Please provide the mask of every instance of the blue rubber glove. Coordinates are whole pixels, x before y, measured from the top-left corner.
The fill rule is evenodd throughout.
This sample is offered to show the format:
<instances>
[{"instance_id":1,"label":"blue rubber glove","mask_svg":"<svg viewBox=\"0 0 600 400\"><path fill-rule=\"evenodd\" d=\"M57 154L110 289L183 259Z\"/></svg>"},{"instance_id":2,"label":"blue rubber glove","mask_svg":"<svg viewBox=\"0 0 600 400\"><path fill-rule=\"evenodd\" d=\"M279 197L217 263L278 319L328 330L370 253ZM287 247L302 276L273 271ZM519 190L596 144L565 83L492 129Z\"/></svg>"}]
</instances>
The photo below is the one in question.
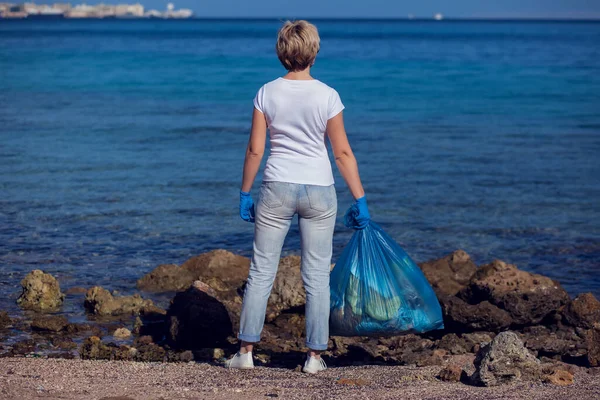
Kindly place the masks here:
<instances>
[{"instance_id":1,"label":"blue rubber glove","mask_svg":"<svg viewBox=\"0 0 600 400\"><path fill-rule=\"evenodd\" d=\"M355 201L355 202L347 211L344 217L344 222L347 227L355 229L363 229L368 225L371 218L368 209L367 205L366 196L363 196Z\"/></svg>"},{"instance_id":2,"label":"blue rubber glove","mask_svg":"<svg viewBox=\"0 0 600 400\"><path fill-rule=\"evenodd\" d=\"M240 191L240 203L239 207L240 217L245 221L253 223L255 222L255 212L254 203L250 194L251 193Z\"/></svg>"}]
</instances>

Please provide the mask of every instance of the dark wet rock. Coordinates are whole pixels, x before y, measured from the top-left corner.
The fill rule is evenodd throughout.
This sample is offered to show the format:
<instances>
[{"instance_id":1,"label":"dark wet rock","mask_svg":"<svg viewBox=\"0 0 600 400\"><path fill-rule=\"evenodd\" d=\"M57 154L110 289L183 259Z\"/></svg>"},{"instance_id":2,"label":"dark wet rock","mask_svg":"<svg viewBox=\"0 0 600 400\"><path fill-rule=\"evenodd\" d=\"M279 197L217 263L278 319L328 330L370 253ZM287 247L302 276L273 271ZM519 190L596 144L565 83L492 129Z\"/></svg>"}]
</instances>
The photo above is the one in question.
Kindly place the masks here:
<instances>
[{"instance_id":1,"label":"dark wet rock","mask_svg":"<svg viewBox=\"0 0 600 400\"><path fill-rule=\"evenodd\" d=\"M6 328L12 324L12 320L11 319L6 311L0 311L0 329Z\"/></svg>"},{"instance_id":2,"label":"dark wet rock","mask_svg":"<svg viewBox=\"0 0 600 400\"><path fill-rule=\"evenodd\" d=\"M267 314L267 321L273 321L282 311L303 306L306 301L306 296L301 276L301 259L298 255L281 258L271 294L269 298Z\"/></svg>"},{"instance_id":3,"label":"dark wet rock","mask_svg":"<svg viewBox=\"0 0 600 400\"><path fill-rule=\"evenodd\" d=\"M70 352L53 352L47 354L47 358L69 359L75 359L76 357L76 355Z\"/></svg>"},{"instance_id":4,"label":"dark wet rock","mask_svg":"<svg viewBox=\"0 0 600 400\"><path fill-rule=\"evenodd\" d=\"M25 276L21 282L22 292L16 302L24 309L29 309L37 311L43 311L54 310L61 306L65 296L60 290L59 282L51 275L40 270L33 270Z\"/></svg>"},{"instance_id":5,"label":"dark wet rock","mask_svg":"<svg viewBox=\"0 0 600 400\"><path fill-rule=\"evenodd\" d=\"M232 325L228 311L224 305L214 297L196 287L192 286L183 292L179 292L172 300L167 313L167 318L169 326L167 336L170 344L174 347L180 349L193 349L217 347L226 343L227 337L233 333Z\"/></svg>"},{"instance_id":6,"label":"dark wet rock","mask_svg":"<svg viewBox=\"0 0 600 400\"><path fill-rule=\"evenodd\" d=\"M569 296L560 284L547 277L518 270L516 266L497 260L478 269L468 286L459 292L459 297L471 304L476 304L487 301L509 313L513 320L513 325L533 325L539 323L547 316L569 301Z\"/></svg>"},{"instance_id":7,"label":"dark wet rock","mask_svg":"<svg viewBox=\"0 0 600 400\"><path fill-rule=\"evenodd\" d=\"M179 267L175 265L161 265L138 280L137 287L142 290L155 292L176 291L186 290L195 280L200 280L220 290L236 289L242 286L247 277L250 263L249 259L224 250L215 250L189 259Z\"/></svg>"},{"instance_id":8,"label":"dark wet rock","mask_svg":"<svg viewBox=\"0 0 600 400\"><path fill-rule=\"evenodd\" d=\"M402 364L422 366L433 365L440 365L443 361L443 356L447 354L446 350L440 349L434 349L434 342L426 338L421 337L417 335L409 334L387 338L350 338L334 337L332 341L334 348L334 354L340 354L344 359L345 364L383 363L388 364Z\"/></svg>"},{"instance_id":9,"label":"dark wet rock","mask_svg":"<svg viewBox=\"0 0 600 400\"><path fill-rule=\"evenodd\" d=\"M70 338L66 338L61 336L56 336L50 339L53 346L60 349L67 350L75 349L77 348L77 344L72 340Z\"/></svg>"},{"instance_id":10,"label":"dark wet rock","mask_svg":"<svg viewBox=\"0 0 600 400\"><path fill-rule=\"evenodd\" d=\"M68 323L63 329L66 333L71 334L76 334L82 332L91 330L93 326L89 324L83 323Z\"/></svg>"},{"instance_id":11,"label":"dark wet rock","mask_svg":"<svg viewBox=\"0 0 600 400\"><path fill-rule=\"evenodd\" d=\"M208 362L213 361L219 360L225 357L225 353L223 349L219 348L204 348L202 349L198 349L193 352L195 360Z\"/></svg>"},{"instance_id":12,"label":"dark wet rock","mask_svg":"<svg viewBox=\"0 0 600 400\"><path fill-rule=\"evenodd\" d=\"M67 289L66 289L64 293L67 295L80 294L85 294L87 291L87 289L83 287L72 287Z\"/></svg>"},{"instance_id":13,"label":"dark wet rock","mask_svg":"<svg viewBox=\"0 0 600 400\"><path fill-rule=\"evenodd\" d=\"M596 324L594 327L586 332L586 346L588 351L587 356L588 365L591 367L600 367L600 324Z\"/></svg>"},{"instance_id":14,"label":"dark wet rock","mask_svg":"<svg viewBox=\"0 0 600 400\"><path fill-rule=\"evenodd\" d=\"M492 341L492 337L489 333L481 332L476 333L464 334L456 334L452 333L444 335L442 338L435 342L435 347L441 349L445 350L452 355L458 355L470 353L476 353L482 347L488 344Z\"/></svg>"},{"instance_id":15,"label":"dark wet rock","mask_svg":"<svg viewBox=\"0 0 600 400\"><path fill-rule=\"evenodd\" d=\"M85 295L84 306L90 313L106 316L111 315L115 316L124 314L129 315L133 315L138 314L144 310L150 310L154 311L157 309L151 300L142 298L138 293L131 296L114 296L107 290L99 286L96 286L89 289Z\"/></svg>"},{"instance_id":16,"label":"dark wet rock","mask_svg":"<svg viewBox=\"0 0 600 400\"><path fill-rule=\"evenodd\" d=\"M68 324L68 320L65 316L59 315L52 315L50 316L38 316L34 317L31 323L31 329L39 331L47 331L58 332L66 328Z\"/></svg>"},{"instance_id":17,"label":"dark wet rock","mask_svg":"<svg viewBox=\"0 0 600 400\"><path fill-rule=\"evenodd\" d=\"M526 327L521 334L526 347L541 357L546 357L568 361L575 362L579 359L583 360L588 351L586 341L578 333L574 328L566 328L562 330L552 330L545 326L533 326L531 327Z\"/></svg>"},{"instance_id":18,"label":"dark wet rock","mask_svg":"<svg viewBox=\"0 0 600 400\"><path fill-rule=\"evenodd\" d=\"M481 330L486 331L499 332L509 327L512 323L512 319L509 313L486 301L473 305L467 303L456 296L440 295L438 298L442 307L445 330L452 332L468 332Z\"/></svg>"},{"instance_id":19,"label":"dark wet rock","mask_svg":"<svg viewBox=\"0 0 600 400\"><path fill-rule=\"evenodd\" d=\"M567 304L563 311L566 322L573 326L591 329L596 323L600 323L600 302L590 293L585 293L579 295Z\"/></svg>"},{"instance_id":20,"label":"dark wet rock","mask_svg":"<svg viewBox=\"0 0 600 400\"><path fill-rule=\"evenodd\" d=\"M135 361L150 362L161 362L166 360L166 350L162 347L152 342L150 343L140 344L135 347L136 351L134 357Z\"/></svg>"},{"instance_id":21,"label":"dark wet rock","mask_svg":"<svg viewBox=\"0 0 600 400\"><path fill-rule=\"evenodd\" d=\"M541 363L536 357L527 350L516 333L512 332L502 332L495 337L490 344L482 348L476 356L475 365L476 370L472 377L472 383L484 386L494 386L522 381L528 381L540 379L541 369Z\"/></svg>"},{"instance_id":22,"label":"dark wet rock","mask_svg":"<svg viewBox=\"0 0 600 400\"><path fill-rule=\"evenodd\" d=\"M438 374L439 379L443 381L452 382L459 382L463 373L462 367L456 364L449 364L441 370Z\"/></svg>"},{"instance_id":23,"label":"dark wet rock","mask_svg":"<svg viewBox=\"0 0 600 400\"><path fill-rule=\"evenodd\" d=\"M282 314L277 317L272 323L277 329L280 333L280 337L285 338L300 338L305 336L305 316L301 314L289 313L291 314Z\"/></svg>"},{"instance_id":24,"label":"dark wet rock","mask_svg":"<svg viewBox=\"0 0 600 400\"><path fill-rule=\"evenodd\" d=\"M188 350L187 350L180 352L171 350L167 350L165 356L165 361L170 362L190 362L195 360L194 355L192 351Z\"/></svg>"},{"instance_id":25,"label":"dark wet rock","mask_svg":"<svg viewBox=\"0 0 600 400\"><path fill-rule=\"evenodd\" d=\"M10 356L15 356L24 355L35 351L36 345L35 340L31 339L22 340L17 342L13 344L11 350L9 351Z\"/></svg>"},{"instance_id":26,"label":"dark wet rock","mask_svg":"<svg viewBox=\"0 0 600 400\"><path fill-rule=\"evenodd\" d=\"M458 250L443 258L426 262L419 265L425 276L437 293L441 293L449 295L454 295L467 285L477 269L477 267L468 254L462 250Z\"/></svg>"},{"instance_id":27,"label":"dark wet rock","mask_svg":"<svg viewBox=\"0 0 600 400\"><path fill-rule=\"evenodd\" d=\"M79 354L82 359L93 359L116 360L134 360L138 350L130 346L124 345L118 346L113 343L106 344L102 342L100 338L96 336L92 336L85 339L80 348Z\"/></svg>"},{"instance_id":28,"label":"dark wet rock","mask_svg":"<svg viewBox=\"0 0 600 400\"><path fill-rule=\"evenodd\" d=\"M436 342L436 347L440 349L446 350L449 354L456 355L465 354L470 352L472 348L472 343L469 342L456 334L452 333L444 336Z\"/></svg>"}]
</instances>

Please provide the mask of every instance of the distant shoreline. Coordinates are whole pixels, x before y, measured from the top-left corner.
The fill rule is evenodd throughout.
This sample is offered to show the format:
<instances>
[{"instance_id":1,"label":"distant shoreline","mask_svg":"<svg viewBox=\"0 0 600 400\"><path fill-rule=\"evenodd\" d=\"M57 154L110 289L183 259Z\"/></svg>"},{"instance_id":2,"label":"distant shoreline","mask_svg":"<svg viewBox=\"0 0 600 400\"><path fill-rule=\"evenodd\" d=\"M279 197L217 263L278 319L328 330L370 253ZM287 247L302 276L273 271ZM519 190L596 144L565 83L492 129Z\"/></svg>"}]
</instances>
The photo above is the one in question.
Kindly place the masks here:
<instances>
[{"instance_id":1,"label":"distant shoreline","mask_svg":"<svg viewBox=\"0 0 600 400\"><path fill-rule=\"evenodd\" d=\"M550 18L456 18L446 17L442 20L436 20L432 18L413 18L401 17L395 18L381 17L363 18L359 17L355 18L315 17L299 17L295 18L281 17L202 17L178 18L146 17L107 17L99 18L95 17L85 18L72 18L60 16L30 16L22 18L4 18L0 17L0 21L92 21L146 21L150 20L155 21L175 21L179 22L194 21L271 21L278 20L283 21L289 19L307 19L313 21L352 22L427 22L431 23L480 22L507 23L521 22L542 23L600 23L600 18L591 18L587 19L577 18L564 18L560 19Z\"/></svg>"}]
</instances>

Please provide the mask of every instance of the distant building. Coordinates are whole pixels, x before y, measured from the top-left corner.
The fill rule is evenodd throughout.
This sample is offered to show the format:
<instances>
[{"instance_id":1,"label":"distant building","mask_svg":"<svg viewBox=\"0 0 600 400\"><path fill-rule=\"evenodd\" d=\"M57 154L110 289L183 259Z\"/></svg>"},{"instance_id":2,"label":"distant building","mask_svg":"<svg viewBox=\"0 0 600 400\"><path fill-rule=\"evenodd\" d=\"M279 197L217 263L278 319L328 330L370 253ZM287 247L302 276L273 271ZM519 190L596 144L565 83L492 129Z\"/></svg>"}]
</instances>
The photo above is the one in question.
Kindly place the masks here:
<instances>
[{"instance_id":1,"label":"distant building","mask_svg":"<svg viewBox=\"0 0 600 400\"><path fill-rule=\"evenodd\" d=\"M51 6L55 9L63 11L63 13L67 13L71 8L71 4L69 3L55 3Z\"/></svg>"},{"instance_id":2,"label":"distant building","mask_svg":"<svg viewBox=\"0 0 600 400\"><path fill-rule=\"evenodd\" d=\"M144 17L144 6L139 3L133 5L125 4L120 4L115 7L116 8L115 12L117 17Z\"/></svg>"},{"instance_id":3,"label":"distant building","mask_svg":"<svg viewBox=\"0 0 600 400\"><path fill-rule=\"evenodd\" d=\"M193 14L192 10L186 9L182 9L176 10L173 3L168 3L165 13L154 10L150 10L146 13L143 5L139 3L131 4L121 4L115 5L100 3L95 5L79 4L72 6L71 3L55 3L52 5L38 5L33 2L26 2L20 5L9 3L0 3L0 18L25 18L29 17L34 18L61 17L72 18L141 18L145 17L152 18L190 18Z\"/></svg>"}]
</instances>

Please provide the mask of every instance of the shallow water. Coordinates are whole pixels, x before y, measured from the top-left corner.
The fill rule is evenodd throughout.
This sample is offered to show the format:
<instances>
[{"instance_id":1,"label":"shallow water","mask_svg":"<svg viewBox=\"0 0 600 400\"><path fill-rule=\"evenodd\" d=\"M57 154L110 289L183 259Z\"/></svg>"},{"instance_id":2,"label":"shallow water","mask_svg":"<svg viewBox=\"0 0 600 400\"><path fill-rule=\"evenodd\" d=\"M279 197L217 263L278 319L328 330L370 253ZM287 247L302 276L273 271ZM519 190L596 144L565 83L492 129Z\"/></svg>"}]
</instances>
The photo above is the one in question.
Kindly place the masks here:
<instances>
[{"instance_id":1,"label":"shallow water","mask_svg":"<svg viewBox=\"0 0 600 400\"><path fill-rule=\"evenodd\" d=\"M237 216L239 183L254 94L264 82L283 74L273 50L278 21L192 21L0 21L0 309L15 310L20 278L36 267L57 275L63 288L98 284L127 293L134 292L136 279L160 263L179 263L203 251L220 247L249 256L253 229ZM600 23L361 21L317 21L323 41L313 75L336 88L346 106L345 117L350 140L358 159L372 216L418 262L440 257L461 247L480 265L498 258L558 279L572 295L589 290L600 296L600 44ZM351 197L335 170L340 207L334 257L338 255L352 233L340 221ZM295 253L300 248L297 227L292 228L284 252ZM68 309L81 309L79 300Z\"/></svg>"}]
</instances>

